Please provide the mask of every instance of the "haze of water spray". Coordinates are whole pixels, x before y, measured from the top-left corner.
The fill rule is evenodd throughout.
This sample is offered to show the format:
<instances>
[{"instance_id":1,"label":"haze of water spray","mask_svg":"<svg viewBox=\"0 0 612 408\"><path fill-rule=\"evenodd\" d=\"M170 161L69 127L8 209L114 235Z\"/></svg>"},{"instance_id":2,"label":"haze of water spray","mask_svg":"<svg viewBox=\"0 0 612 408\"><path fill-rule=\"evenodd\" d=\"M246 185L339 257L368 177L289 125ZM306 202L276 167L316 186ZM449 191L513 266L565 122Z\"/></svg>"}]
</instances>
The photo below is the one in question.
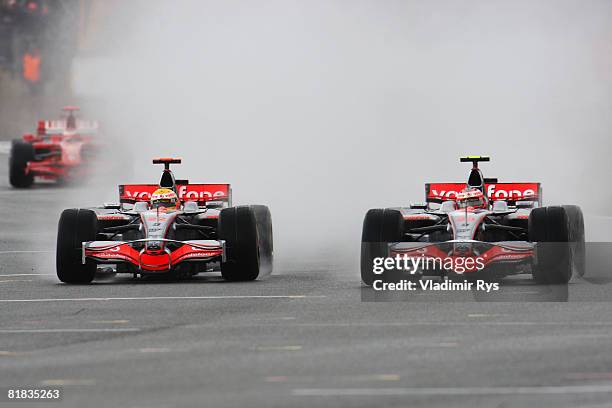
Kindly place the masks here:
<instances>
[{"instance_id":1,"label":"haze of water spray","mask_svg":"<svg viewBox=\"0 0 612 408\"><path fill-rule=\"evenodd\" d=\"M103 39L113 47L107 57L77 62L75 84L79 93L96 101L108 128L119 135L134 154L134 181L154 181L159 172L149 164L153 155L182 155L185 164L176 169L178 176L197 181L231 181L236 203L263 203L271 206L278 248L358 248L362 217L369 207L400 205L423 199L424 181L463 181L468 169L456 159L463 154L490 154L493 162L483 165L485 175L508 181L542 181L547 202L577 203L594 212L610 213L609 200L610 151L612 62L609 40L612 36L612 4L608 2L556 1L440 1L436 2L384 1L197 1L133 3L131 24L119 26L109 23Z\"/></svg>"}]
</instances>

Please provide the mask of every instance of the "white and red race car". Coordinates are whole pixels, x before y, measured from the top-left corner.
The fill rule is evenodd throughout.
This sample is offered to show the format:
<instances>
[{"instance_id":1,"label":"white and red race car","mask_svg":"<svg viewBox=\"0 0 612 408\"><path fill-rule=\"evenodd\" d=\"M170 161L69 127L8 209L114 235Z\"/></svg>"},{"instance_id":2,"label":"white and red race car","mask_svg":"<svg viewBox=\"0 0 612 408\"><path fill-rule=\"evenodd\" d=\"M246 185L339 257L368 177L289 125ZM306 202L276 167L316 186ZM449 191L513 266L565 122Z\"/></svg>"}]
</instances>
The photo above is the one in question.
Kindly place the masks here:
<instances>
[{"instance_id":1,"label":"white and red race car","mask_svg":"<svg viewBox=\"0 0 612 408\"><path fill-rule=\"evenodd\" d=\"M466 156L459 161L474 163L467 183L426 183L426 202L398 208L370 209L365 216L362 235L361 268L362 281L368 285L387 276L396 279L409 273L414 277L461 275L461 278L476 277L496 277L529 272L538 283L567 283L574 272L582 276L585 270L585 246L583 214L580 208L572 205L542 207L542 188L538 182L499 183L496 179L484 178L477 164L490 160L485 156ZM382 266L386 260L388 268Z\"/></svg>"},{"instance_id":2,"label":"white and red race car","mask_svg":"<svg viewBox=\"0 0 612 408\"><path fill-rule=\"evenodd\" d=\"M65 118L53 120L39 120L37 127L36 134L26 134L20 139L12 140L9 163L9 181L12 186L18 188L29 188L37 180L49 180L59 182L80 180L90 175L93 171L95 159L106 150L106 146L101 142L98 134L99 126L97 121L80 119L75 116L79 109L75 106L67 106L63 108Z\"/></svg>"},{"instance_id":3,"label":"white and red race car","mask_svg":"<svg viewBox=\"0 0 612 408\"><path fill-rule=\"evenodd\" d=\"M164 164L164 170L159 184L132 184L119 186L120 203L96 208L63 210L59 222L57 244L57 276L64 283L88 283L93 280L98 267L112 268L114 272L138 275L157 274L174 274L178 276L188 276L220 269L222 276L227 280L234 281L253 280L272 271L273 243L271 216L268 207L262 205L232 206L230 184L194 184L184 180L176 180L170 168L170 164L179 164L181 159L161 158L152 160L154 164ZM177 199L176 206L170 210L151 206L151 194L161 188Z\"/></svg>"}]
</instances>

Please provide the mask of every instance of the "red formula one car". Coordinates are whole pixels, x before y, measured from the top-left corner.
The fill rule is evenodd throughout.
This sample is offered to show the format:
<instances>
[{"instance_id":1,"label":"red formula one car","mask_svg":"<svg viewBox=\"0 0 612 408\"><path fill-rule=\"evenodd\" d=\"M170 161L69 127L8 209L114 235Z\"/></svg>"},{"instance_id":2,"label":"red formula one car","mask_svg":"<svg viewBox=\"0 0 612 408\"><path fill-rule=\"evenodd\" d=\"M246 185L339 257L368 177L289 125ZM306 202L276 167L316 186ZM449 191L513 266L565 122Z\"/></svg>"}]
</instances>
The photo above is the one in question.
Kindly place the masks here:
<instances>
[{"instance_id":1,"label":"red formula one car","mask_svg":"<svg viewBox=\"0 0 612 408\"><path fill-rule=\"evenodd\" d=\"M57 181L68 181L82 177L90 172L89 165L99 148L96 136L99 124L95 121L82 120L75 117L75 113L80 109L76 107L68 106L63 108L65 118L57 120L39 120L36 134L25 134L21 140L14 140L11 147L9 165L9 180L11 185L17 188L26 188L31 186L36 178Z\"/></svg>"},{"instance_id":2,"label":"red formula one car","mask_svg":"<svg viewBox=\"0 0 612 408\"><path fill-rule=\"evenodd\" d=\"M583 276L585 269L585 245L583 216L580 207L570 205L543 207L540 182L500 183L495 179L484 178L478 164L490 158L480 156L461 157L462 162L474 163L467 183L426 183L426 202L405 207L369 210L364 220L362 238L361 269L362 280L367 286L387 276L397 278L409 272L412 277L420 278L426 275L472 277L496 277L530 272L538 283L567 283L574 272Z\"/></svg>"},{"instance_id":3,"label":"red formula one car","mask_svg":"<svg viewBox=\"0 0 612 408\"><path fill-rule=\"evenodd\" d=\"M176 180L170 169L171 164L181 163L180 159L163 158L153 160L153 164L164 164L164 170L159 184L132 184L119 186L120 203L89 209L67 209L62 212L59 222L57 244L57 277L65 283L88 283L92 281L99 266L117 273L129 273L134 275L169 274L176 276L190 276L203 272L211 272L219 269L226 280L235 281L254 280L261 276L272 272L273 243L271 217L268 207L260 205L239 206L233 207L231 201L231 189L229 184L194 184L184 180Z\"/></svg>"}]
</instances>

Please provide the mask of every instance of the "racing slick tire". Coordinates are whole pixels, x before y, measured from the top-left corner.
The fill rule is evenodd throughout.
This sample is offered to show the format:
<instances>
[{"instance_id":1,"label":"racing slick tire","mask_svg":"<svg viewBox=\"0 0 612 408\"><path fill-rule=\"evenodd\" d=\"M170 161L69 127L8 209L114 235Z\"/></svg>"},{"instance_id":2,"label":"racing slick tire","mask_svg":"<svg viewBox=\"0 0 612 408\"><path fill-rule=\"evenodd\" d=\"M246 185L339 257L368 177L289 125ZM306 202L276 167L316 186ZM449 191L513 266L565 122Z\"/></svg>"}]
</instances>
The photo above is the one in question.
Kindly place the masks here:
<instances>
[{"instance_id":1,"label":"racing slick tire","mask_svg":"<svg viewBox=\"0 0 612 408\"><path fill-rule=\"evenodd\" d=\"M68 209L63 211L60 217L58 228L56 260L56 269L57 275L60 281L70 284L84 284L91 283L94 278L97 267L93 261L87 260L85 264L82 263L82 242L91 241L95 241L98 229L97 222L97 217L94 211L86 209Z\"/></svg>"},{"instance_id":2,"label":"racing slick tire","mask_svg":"<svg viewBox=\"0 0 612 408\"><path fill-rule=\"evenodd\" d=\"M220 240L225 240L225 262L221 262L221 273L224 279L228 281L250 281L258 278L260 271L260 256L261 248L258 237L256 216L252 207L248 206L240 206L223 209L219 216L219 227L218 236Z\"/></svg>"},{"instance_id":3,"label":"racing slick tire","mask_svg":"<svg viewBox=\"0 0 612 408\"><path fill-rule=\"evenodd\" d=\"M33 184L34 178L32 174L26 174L26 169L28 162L34 160L34 149L32 144L18 140L13 140L11 147L9 163L9 180L11 185L16 188L25 188L29 187Z\"/></svg>"},{"instance_id":4,"label":"racing slick tire","mask_svg":"<svg viewBox=\"0 0 612 408\"><path fill-rule=\"evenodd\" d=\"M571 229L568 214L565 208L560 206L534 208L530 213L528 224L529 240L535 243L535 260L532 270L532 274L535 281L542 284L567 284L571 278L573 267L572 252L570 243L572 238Z\"/></svg>"},{"instance_id":5,"label":"racing slick tire","mask_svg":"<svg viewBox=\"0 0 612 408\"><path fill-rule=\"evenodd\" d=\"M586 248L584 226L584 217L581 208L575 205L564 205L563 207L567 213L570 231L570 239L574 271L580 277L584 276L586 269Z\"/></svg>"},{"instance_id":6,"label":"racing slick tire","mask_svg":"<svg viewBox=\"0 0 612 408\"><path fill-rule=\"evenodd\" d=\"M269 274L272 272L273 262L273 234L271 214L269 208L263 205L251 205L256 219L258 238L260 245L260 274Z\"/></svg>"},{"instance_id":7,"label":"racing slick tire","mask_svg":"<svg viewBox=\"0 0 612 408\"><path fill-rule=\"evenodd\" d=\"M373 264L375 258L388 256L387 243L392 242L402 242L404 235L404 220L400 211L393 209L370 209L366 214L363 224L361 252L361 280L366 286L371 286L375 280L381 276L373 273Z\"/></svg>"}]
</instances>

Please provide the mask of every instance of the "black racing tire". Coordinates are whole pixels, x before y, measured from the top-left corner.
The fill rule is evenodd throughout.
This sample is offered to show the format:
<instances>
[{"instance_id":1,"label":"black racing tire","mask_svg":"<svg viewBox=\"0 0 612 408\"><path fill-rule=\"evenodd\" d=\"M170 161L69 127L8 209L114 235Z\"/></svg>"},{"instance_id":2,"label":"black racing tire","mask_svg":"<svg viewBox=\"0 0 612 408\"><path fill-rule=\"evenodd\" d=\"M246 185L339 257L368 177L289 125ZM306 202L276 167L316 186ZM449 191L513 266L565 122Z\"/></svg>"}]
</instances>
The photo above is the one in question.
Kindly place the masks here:
<instances>
[{"instance_id":1,"label":"black racing tire","mask_svg":"<svg viewBox=\"0 0 612 408\"><path fill-rule=\"evenodd\" d=\"M239 206L224 209L220 212L218 236L220 240L225 240L226 250L226 257L225 262L221 262L221 272L224 279L228 281L251 281L258 278L260 270L260 246L258 241L257 224L255 213L251 207L247 206Z\"/></svg>"},{"instance_id":2,"label":"black racing tire","mask_svg":"<svg viewBox=\"0 0 612 408\"><path fill-rule=\"evenodd\" d=\"M260 244L260 273L270 274L272 272L274 252L273 243L273 232L271 212L267 206L261 205L250 205L255 215L257 227L259 246Z\"/></svg>"},{"instance_id":3,"label":"black racing tire","mask_svg":"<svg viewBox=\"0 0 612 408\"><path fill-rule=\"evenodd\" d=\"M26 174L26 167L29 162L34 160L34 149L33 144L18 140L13 140L12 142L9 161L9 180L11 185L16 188L28 188L33 184L34 178L32 174Z\"/></svg>"},{"instance_id":4,"label":"black racing tire","mask_svg":"<svg viewBox=\"0 0 612 408\"><path fill-rule=\"evenodd\" d=\"M583 277L586 271L586 249L584 225L584 218L583 213L580 207L575 205L564 205L563 207L567 213L569 225L569 228L572 256L574 271L578 276Z\"/></svg>"},{"instance_id":5,"label":"black racing tire","mask_svg":"<svg viewBox=\"0 0 612 408\"><path fill-rule=\"evenodd\" d=\"M570 247L571 237L568 215L564 207L558 206L535 208L530 213L528 224L529 240L535 243L535 261L532 270L532 275L535 281L542 284L567 284L571 278L573 266L571 246Z\"/></svg>"},{"instance_id":6,"label":"black racing tire","mask_svg":"<svg viewBox=\"0 0 612 408\"><path fill-rule=\"evenodd\" d=\"M371 286L376 279L381 277L373 272L373 267L374 259L388 256L387 244L391 242L402 242L404 235L404 220L400 211L393 209L370 209L366 214L363 224L362 234L361 257L361 280L366 286Z\"/></svg>"},{"instance_id":7,"label":"black racing tire","mask_svg":"<svg viewBox=\"0 0 612 408\"><path fill-rule=\"evenodd\" d=\"M59 280L65 283L72 284L84 284L91 283L94 278L97 267L93 261L87 260L85 264L82 263L82 242L95 241L98 229L96 212L86 209L67 209L62 212L58 226L56 261L56 270Z\"/></svg>"}]
</instances>

